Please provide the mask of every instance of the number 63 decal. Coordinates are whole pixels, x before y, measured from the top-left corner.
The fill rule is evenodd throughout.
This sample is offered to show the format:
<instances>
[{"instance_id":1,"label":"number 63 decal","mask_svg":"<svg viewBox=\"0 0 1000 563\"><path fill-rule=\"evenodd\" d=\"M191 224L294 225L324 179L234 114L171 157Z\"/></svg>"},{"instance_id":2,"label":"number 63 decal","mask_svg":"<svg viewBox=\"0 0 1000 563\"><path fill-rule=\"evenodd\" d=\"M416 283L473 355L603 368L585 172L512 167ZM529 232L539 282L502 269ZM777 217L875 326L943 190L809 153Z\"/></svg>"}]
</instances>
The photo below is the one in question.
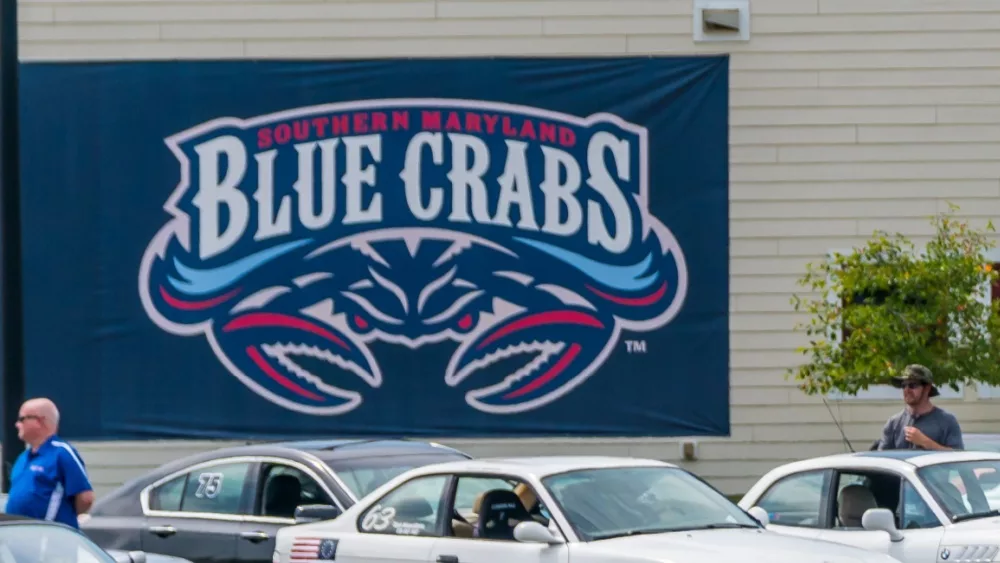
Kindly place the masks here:
<instances>
[{"instance_id":1,"label":"number 63 decal","mask_svg":"<svg viewBox=\"0 0 1000 563\"><path fill-rule=\"evenodd\" d=\"M395 508L391 507L383 507L380 505L375 505L365 517L361 524L362 529L366 531L382 531L388 528L392 522L396 512Z\"/></svg>"}]
</instances>

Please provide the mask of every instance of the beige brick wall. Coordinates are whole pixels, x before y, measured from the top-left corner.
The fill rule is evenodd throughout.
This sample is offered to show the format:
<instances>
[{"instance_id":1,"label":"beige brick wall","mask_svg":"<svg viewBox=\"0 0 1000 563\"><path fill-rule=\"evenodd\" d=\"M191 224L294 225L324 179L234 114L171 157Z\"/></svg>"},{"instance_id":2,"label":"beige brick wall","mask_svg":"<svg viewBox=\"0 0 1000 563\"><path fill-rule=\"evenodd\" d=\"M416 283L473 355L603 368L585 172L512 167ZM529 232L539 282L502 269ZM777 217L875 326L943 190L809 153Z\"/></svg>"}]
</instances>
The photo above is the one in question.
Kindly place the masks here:
<instances>
[{"instance_id":1,"label":"beige brick wall","mask_svg":"<svg viewBox=\"0 0 1000 563\"><path fill-rule=\"evenodd\" d=\"M699 461L687 465L729 493L741 492L762 472L787 460L844 449L827 409L819 400L802 396L781 374L798 359L789 294L806 261L862 241L875 228L898 230L914 236L928 235L927 216L952 200L977 219L996 218L1000 205L1000 2L989 0L752 0L752 38L747 44L693 44L691 0L368 0L360 3L337 0L21 0L22 54L25 60L209 58L230 57L343 57L481 55L602 55L731 52L731 221L732 439L702 442ZM192 443L80 444L103 491L155 463L216 444ZM657 440L558 441L554 448L535 441L444 441L479 455L553 452L591 452L678 459L677 443ZM892 401L858 398L830 403L855 444L866 446L898 404ZM996 400L983 400L971 389L942 403L958 414L968 432L1000 429Z\"/></svg>"}]
</instances>

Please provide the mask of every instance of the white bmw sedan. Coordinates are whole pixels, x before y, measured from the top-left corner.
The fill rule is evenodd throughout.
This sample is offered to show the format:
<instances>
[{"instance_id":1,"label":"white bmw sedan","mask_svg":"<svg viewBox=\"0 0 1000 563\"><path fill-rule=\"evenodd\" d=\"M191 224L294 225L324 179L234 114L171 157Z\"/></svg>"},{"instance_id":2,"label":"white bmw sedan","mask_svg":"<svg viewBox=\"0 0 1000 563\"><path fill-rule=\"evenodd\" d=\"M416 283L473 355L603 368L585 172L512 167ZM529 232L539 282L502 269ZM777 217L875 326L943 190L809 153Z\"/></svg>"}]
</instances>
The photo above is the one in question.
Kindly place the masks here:
<instances>
[{"instance_id":1,"label":"white bmw sedan","mask_svg":"<svg viewBox=\"0 0 1000 563\"><path fill-rule=\"evenodd\" d=\"M1000 560L1000 452L898 450L840 454L799 461L778 467L761 478L738 503L745 509L765 514L769 530L792 536L826 540L888 554L906 563L985 562Z\"/></svg>"},{"instance_id":2,"label":"white bmw sedan","mask_svg":"<svg viewBox=\"0 0 1000 563\"><path fill-rule=\"evenodd\" d=\"M629 562L716 563L724 561L798 563L898 563L889 556L842 545L787 536L764 530L760 523L706 483L677 466L658 461L629 458L561 457L482 459L435 464L408 471L379 488L333 520L290 526L278 530L274 563L333 561L344 563L621 563Z\"/></svg>"}]
</instances>

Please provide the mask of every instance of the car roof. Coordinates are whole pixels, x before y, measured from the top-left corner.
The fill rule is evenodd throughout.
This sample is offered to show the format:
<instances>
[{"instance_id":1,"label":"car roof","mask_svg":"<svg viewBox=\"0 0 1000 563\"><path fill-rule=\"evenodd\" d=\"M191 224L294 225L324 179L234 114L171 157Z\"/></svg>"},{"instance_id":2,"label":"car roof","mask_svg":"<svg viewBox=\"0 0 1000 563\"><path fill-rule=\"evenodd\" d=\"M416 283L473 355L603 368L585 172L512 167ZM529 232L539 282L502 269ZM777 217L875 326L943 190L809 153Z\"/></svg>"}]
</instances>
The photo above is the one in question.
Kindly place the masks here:
<instances>
[{"instance_id":1,"label":"car roof","mask_svg":"<svg viewBox=\"0 0 1000 563\"><path fill-rule=\"evenodd\" d=\"M963 441L976 440L996 440L1000 439L1000 433L963 433Z\"/></svg>"},{"instance_id":2,"label":"car roof","mask_svg":"<svg viewBox=\"0 0 1000 563\"><path fill-rule=\"evenodd\" d=\"M452 453L470 457L458 450L433 442L398 438L400 439L324 439L285 441L261 442L218 448L197 453L168 463L158 468L158 472L170 472L188 465L221 458L251 456L263 456L294 457L298 453L308 453L327 461L342 459L391 455L426 453Z\"/></svg>"},{"instance_id":3,"label":"car roof","mask_svg":"<svg viewBox=\"0 0 1000 563\"><path fill-rule=\"evenodd\" d=\"M310 454L326 463L341 459L439 453L457 455L467 459L471 456L458 450L433 442L400 438L396 439L322 439L250 443L207 450L169 461L130 480L103 498L127 497L148 485L166 476L193 465L219 459L237 457L281 457L301 461L305 459L304 454Z\"/></svg>"},{"instance_id":4,"label":"car roof","mask_svg":"<svg viewBox=\"0 0 1000 563\"><path fill-rule=\"evenodd\" d=\"M957 451L953 450L941 451L913 450L883 450L832 454L788 463L776 469L782 473L791 473L805 470L851 466L894 468L900 470L906 470L944 463L967 461L1000 460L1000 453L983 451Z\"/></svg>"},{"instance_id":5,"label":"car roof","mask_svg":"<svg viewBox=\"0 0 1000 563\"><path fill-rule=\"evenodd\" d=\"M936 451L916 450L888 450L884 451L860 452L852 455L859 457L865 457L893 459L918 467L954 462L992 460L1000 461L1000 453L979 451L951 450Z\"/></svg>"},{"instance_id":6,"label":"car roof","mask_svg":"<svg viewBox=\"0 0 1000 563\"><path fill-rule=\"evenodd\" d=\"M673 464L659 460L628 457L606 456L514 456L508 457L480 458L438 463L421 467L410 471L422 473L457 472L477 472L522 474L532 474L540 478L545 476L577 470L625 467L678 467Z\"/></svg>"},{"instance_id":7,"label":"car roof","mask_svg":"<svg viewBox=\"0 0 1000 563\"><path fill-rule=\"evenodd\" d=\"M470 457L462 451L434 442L404 439L347 439L305 440L276 442L269 444L271 446L309 452L326 461L364 457L375 457L401 455L447 453L461 455L466 458Z\"/></svg>"}]
</instances>

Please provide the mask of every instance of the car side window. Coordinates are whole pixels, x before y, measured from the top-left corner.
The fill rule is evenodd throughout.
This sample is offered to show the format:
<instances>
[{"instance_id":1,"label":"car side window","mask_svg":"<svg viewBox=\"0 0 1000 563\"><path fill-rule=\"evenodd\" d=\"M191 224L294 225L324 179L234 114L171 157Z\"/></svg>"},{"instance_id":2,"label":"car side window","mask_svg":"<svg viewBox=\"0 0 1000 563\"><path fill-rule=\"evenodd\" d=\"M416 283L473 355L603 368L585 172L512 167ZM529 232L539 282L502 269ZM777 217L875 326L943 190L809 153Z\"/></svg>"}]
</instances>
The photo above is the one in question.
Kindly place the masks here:
<instances>
[{"instance_id":1,"label":"car side window","mask_svg":"<svg viewBox=\"0 0 1000 563\"><path fill-rule=\"evenodd\" d=\"M802 527L819 527L824 494L828 478L825 471L813 471L789 476L775 482L756 504L768 513L770 522L776 525Z\"/></svg>"},{"instance_id":2,"label":"car side window","mask_svg":"<svg viewBox=\"0 0 1000 563\"><path fill-rule=\"evenodd\" d=\"M902 478L897 474L880 470L852 469L840 471L833 506L835 518L833 524L835 528L858 529L862 528L862 518L869 509L883 508L898 515ZM900 525L897 517L896 526Z\"/></svg>"},{"instance_id":3,"label":"car side window","mask_svg":"<svg viewBox=\"0 0 1000 563\"><path fill-rule=\"evenodd\" d=\"M515 541L513 534L514 527L521 522L534 520L546 526L549 526L549 513L528 483L496 477L472 476L460 476L457 482L454 504L454 509L450 522L450 531L448 535L452 537L508 541Z\"/></svg>"},{"instance_id":4,"label":"car side window","mask_svg":"<svg viewBox=\"0 0 1000 563\"><path fill-rule=\"evenodd\" d=\"M221 514L239 514L245 486L250 467L250 463L229 463L209 466L194 470L189 473L184 492L180 511L191 512Z\"/></svg>"},{"instance_id":5,"label":"car side window","mask_svg":"<svg viewBox=\"0 0 1000 563\"><path fill-rule=\"evenodd\" d=\"M152 510L165 511L180 511L184 488L189 474L185 474L174 478L150 490L149 499L149 508Z\"/></svg>"},{"instance_id":6,"label":"car side window","mask_svg":"<svg viewBox=\"0 0 1000 563\"><path fill-rule=\"evenodd\" d=\"M294 518L295 509L300 505L311 504L317 504L336 505L319 483L307 473L293 466L277 463L268 463L263 466L262 471L263 479L259 489L258 512L261 516L267 516L285 518Z\"/></svg>"},{"instance_id":7,"label":"car side window","mask_svg":"<svg viewBox=\"0 0 1000 563\"><path fill-rule=\"evenodd\" d=\"M909 481L905 481L903 488L903 498L901 514L901 528L905 529L926 528L933 528L943 526L938 518L913 485Z\"/></svg>"},{"instance_id":8,"label":"car side window","mask_svg":"<svg viewBox=\"0 0 1000 563\"><path fill-rule=\"evenodd\" d=\"M363 512L358 521L359 530L364 533L437 537L437 523L444 490L448 480L448 476L426 476L416 478L401 485L388 493Z\"/></svg>"}]
</instances>

